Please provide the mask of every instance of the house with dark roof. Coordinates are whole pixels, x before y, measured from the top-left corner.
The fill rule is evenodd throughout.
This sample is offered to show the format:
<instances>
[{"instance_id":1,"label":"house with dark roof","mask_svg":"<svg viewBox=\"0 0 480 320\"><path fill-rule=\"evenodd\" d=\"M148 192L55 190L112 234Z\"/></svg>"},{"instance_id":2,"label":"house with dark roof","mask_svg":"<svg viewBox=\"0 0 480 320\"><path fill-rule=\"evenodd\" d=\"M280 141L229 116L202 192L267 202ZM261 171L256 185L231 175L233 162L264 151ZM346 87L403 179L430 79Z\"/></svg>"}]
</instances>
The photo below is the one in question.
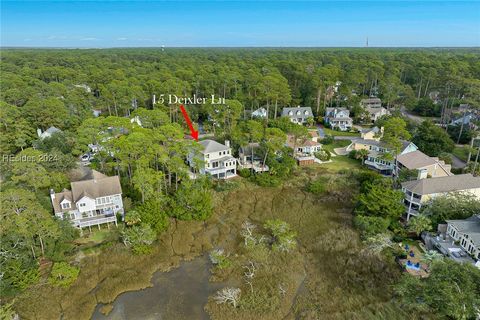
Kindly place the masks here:
<instances>
[{"instance_id":1,"label":"house with dark roof","mask_svg":"<svg viewBox=\"0 0 480 320\"><path fill-rule=\"evenodd\" d=\"M475 215L471 217L463 220L447 220L447 233L454 241L458 242L465 251L476 259L480 261L480 215Z\"/></svg>"},{"instance_id":2,"label":"house with dark roof","mask_svg":"<svg viewBox=\"0 0 480 320\"><path fill-rule=\"evenodd\" d=\"M56 194L52 188L50 191L50 196L55 215L61 219L68 219L76 227L81 228L93 226L112 222L116 224L117 218L117 214L124 215L122 196L122 191L119 178L118 176L107 176L93 169L90 173L79 181L71 182L71 190L65 189Z\"/></svg>"},{"instance_id":3,"label":"house with dark roof","mask_svg":"<svg viewBox=\"0 0 480 320\"><path fill-rule=\"evenodd\" d=\"M480 201L480 177L476 177L471 174L460 174L441 177L423 179L404 182L402 184L402 190L405 194L404 199L404 204L406 205L407 221L412 215L417 216L421 207L433 198L455 192L467 193L472 195Z\"/></svg>"},{"instance_id":4,"label":"house with dark roof","mask_svg":"<svg viewBox=\"0 0 480 320\"><path fill-rule=\"evenodd\" d=\"M325 124L329 124L332 129L337 129L341 131L346 131L351 129L353 125L353 121L350 117L350 111L345 108L326 108L324 120Z\"/></svg>"},{"instance_id":5,"label":"house with dark roof","mask_svg":"<svg viewBox=\"0 0 480 320\"><path fill-rule=\"evenodd\" d=\"M306 123L308 118L313 117L313 113L311 108L309 107L303 107L297 106L299 107L291 108L283 108L282 113L282 117L287 117L289 118L291 122L299 124L305 124Z\"/></svg>"},{"instance_id":6,"label":"house with dark roof","mask_svg":"<svg viewBox=\"0 0 480 320\"><path fill-rule=\"evenodd\" d=\"M210 175L215 178L220 179L225 179L237 176L236 175L236 166L237 160L233 156L229 141L225 141L225 145L216 141L207 139L205 140L199 141L200 149L192 152L188 155L187 160L192 171L192 177L195 177L196 173Z\"/></svg>"}]
</instances>

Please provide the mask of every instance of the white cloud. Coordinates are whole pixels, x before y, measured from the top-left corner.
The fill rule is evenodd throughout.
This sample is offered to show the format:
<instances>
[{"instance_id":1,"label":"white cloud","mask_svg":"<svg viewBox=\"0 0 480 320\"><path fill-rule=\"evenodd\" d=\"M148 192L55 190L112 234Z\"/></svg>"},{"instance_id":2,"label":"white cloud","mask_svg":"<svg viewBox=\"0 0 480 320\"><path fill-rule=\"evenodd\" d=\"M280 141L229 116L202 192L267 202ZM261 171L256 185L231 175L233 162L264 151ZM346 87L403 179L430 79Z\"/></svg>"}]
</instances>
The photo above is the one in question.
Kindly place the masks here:
<instances>
[{"instance_id":1,"label":"white cloud","mask_svg":"<svg viewBox=\"0 0 480 320\"><path fill-rule=\"evenodd\" d=\"M95 41L100 39L93 37L85 37L80 39L82 41Z\"/></svg>"},{"instance_id":2,"label":"white cloud","mask_svg":"<svg viewBox=\"0 0 480 320\"><path fill-rule=\"evenodd\" d=\"M116 41L124 41L129 39L125 37L120 37L116 39L118 40Z\"/></svg>"}]
</instances>

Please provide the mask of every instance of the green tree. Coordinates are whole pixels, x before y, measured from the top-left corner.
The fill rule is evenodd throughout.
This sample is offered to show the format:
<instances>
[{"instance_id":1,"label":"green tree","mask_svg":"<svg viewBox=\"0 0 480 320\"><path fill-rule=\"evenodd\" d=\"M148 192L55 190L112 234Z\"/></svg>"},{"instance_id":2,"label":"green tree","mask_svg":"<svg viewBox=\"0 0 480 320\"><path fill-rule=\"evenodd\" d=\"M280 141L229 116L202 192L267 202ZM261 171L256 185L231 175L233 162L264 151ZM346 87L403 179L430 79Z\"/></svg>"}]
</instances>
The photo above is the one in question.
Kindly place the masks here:
<instances>
[{"instance_id":1,"label":"green tree","mask_svg":"<svg viewBox=\"0 0 480 320\"><path fill-rule=\"evenodd\" d=\"M289 251L294 248L295 248L296 244L296 232L292 231L288 223L277 219L267 220L264 225L264 228L268 230L273 239L272 249L280 251Z\"/></svg>"},{"instance_id":2,"label":"green tree","mask_svg":"<svg viewBox=\"0 0 480 320\"><path fill-rule=\"evenodd\" d=\"M454 143L446 132L442 128L437 126L430 121L424 121L418 127L415 132L413 138L412 142L421 150L426 154L430 156L437 156L444 152L451 152L454 147Z\"/></svg>"},{"instance_id":3,"label":"green tree","mask_svg":"<svg viewBox=\"0 0 480 320\"><path fill-rule=\"evenodd\" d=\"M418 235L419 235L424 231L431 231L432 229L432 222L429 217L422 214L410 219L408 226L408 229L413 232L414 232Z\"/></svg>"},{"instance_id":4,"label":"green tree","mask_svg":"<svg viewBox=\"0 0 480 320\"><path fill-rule=\"evenodd\" d=\"M463 193L454 193L437 197L433 199L422 208L422 214L428 216L434 226L441 223L445 223L446 220L453 219L465 219L480 212L480 202L474 195Z\"/></svg>"},{"instance_id":5,"label":"green tree","mask_svg":"<svg viewBox=\"0 0 480 320\"><path fill-rule=\"evenodd\" d=\"M174 195L171 204L171 215L176 218L182 220L205 220L213 213L213 198L212 193L207 184L206 181L198 180L194 182L186 180L182 183L180 187Z\"/></svg>"},{"instance_id":6,"label":"green tree","mask_svg":"<svg viewBox=\"0 0 480 320\"><path fill-rule=\"evenodd\" d=\"M404 213L405 209L402 203L403 193L400 191L392 189L391 184L388 180L378 180L372 183L367 181L364 192L358 196L355 212L360 215L367 216L373 216L392 219L390 220L392 221L397 219Z\"/></svg>"},{"instance_id":7,"label":"green tree","mask_svg":"<svg viewBox=\"0 0 480 320\"><path fill-rule=\"evenodd\" d=\"M138 211L139 219L142 223L150 226L152 230L158 234L167 229L169 225L169 219L167 214L166 199L162 197L157 197L148 200L140 206L136 207L137 213Z\"/></svg>"},{"instance_id":8,"label":"green tree","mask_svg":"<svg viewBox=\"0 0 480 320\"><path fill-rule=\"evenodd\" d=\"M461 264L449 259L432 262L430 277L422 279L416 278L406 273L400 283L396 285L395 291L409 308L417 309L423 312L428 311L433 312L441 316L453 319L474 319L478 314L478 310L480 306L480 271L471 264Z\"/></svg>"}]
</instances>

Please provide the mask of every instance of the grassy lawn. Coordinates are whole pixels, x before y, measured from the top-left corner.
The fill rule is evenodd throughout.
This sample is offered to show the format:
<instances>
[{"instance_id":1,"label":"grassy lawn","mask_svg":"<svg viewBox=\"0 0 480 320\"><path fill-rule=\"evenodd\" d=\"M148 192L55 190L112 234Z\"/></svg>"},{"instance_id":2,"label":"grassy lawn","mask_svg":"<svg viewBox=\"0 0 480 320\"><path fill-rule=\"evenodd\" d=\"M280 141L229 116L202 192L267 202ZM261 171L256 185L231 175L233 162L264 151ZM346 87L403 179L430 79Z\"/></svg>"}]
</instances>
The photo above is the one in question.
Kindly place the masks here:
<instances>
[{"instance_id":1,"label":"grassy lawn","mask_svg":"<svg viewBox=\"0 0 480 320\"><path fill-rule=\"evenodd\" d=\"M458 147L456 146L453 151L452 154L456 156L460 159L466 162L467 162L468 154L468 146Z\"/></svg>"},{"instance_id":2,"label":"grassy lawn","mask_svg":"<svg viewBox=\"0 0 480 320\"><path fill-rule=\"evenodd\" d=\"M359 137L360 135L360 133L358 132L339 131L330 129L328 128L323 128L325 134L335 136L352 136Z\"/></svg>"},{"instance_id":3,"label":"grassy lawn","mask_svg":"<svg viewBox=\"0 0 480 320\"><path fill-rule=\"evenodd\" d=\"M324 144L323 143L322 148L331 152L332 153L333 153L335 148L340 148L348 146L352 142L349 140L336 140L331 144Z\"/></svg>"},{"instance_id":4,"label":"grassy lawn","mask_svg":"<svg viewBox=\"0 0 480 320\"><path fill-rule=\"evenodd\" d=\"M336 172L343 170L361 169L362 168L361 163L359 160L349 158L348 156L335 156L337 157L332 157L332 162L324 164L322 164L322 167L328 168L330 170Z\"/></svg>"}]
</instances>

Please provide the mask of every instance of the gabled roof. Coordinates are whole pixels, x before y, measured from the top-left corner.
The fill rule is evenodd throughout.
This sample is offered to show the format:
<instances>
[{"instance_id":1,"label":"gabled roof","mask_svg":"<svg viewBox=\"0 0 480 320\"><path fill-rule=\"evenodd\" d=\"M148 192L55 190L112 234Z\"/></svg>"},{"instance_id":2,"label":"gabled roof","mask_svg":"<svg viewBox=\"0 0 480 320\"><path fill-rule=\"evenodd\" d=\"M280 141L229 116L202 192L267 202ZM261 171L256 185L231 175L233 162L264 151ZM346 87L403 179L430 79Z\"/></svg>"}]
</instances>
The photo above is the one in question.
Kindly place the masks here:
<instances>
[{"instance_id":1,"label":"gabled roof","mask_svg":"<svg viewBox=\"0 0 480 320\"><path fill-rule=\"evenodd\" d=\"M61 130L53 126L49 127L45 132L51 134L58 132L61 132Z\"/></svg>"},{"instance_id":2,"label":"gabled roof","mask_svg":"<svg viewBox=\"0 0 480 320\"><path fill-rule=\"evenodd\" d=\"M289 116L289 112L291 111L295 114L292 114L295 116L297 111L301 111L301 115L312 116L313 116L312 109L309 107L302 107L298 106L300 107L288 108L284 108L282 111L282 116ZM307 114L304 113L307 112Z\"/></svg>"},{"instance_id":3,"label":"gabled roof","mask_svg":"<svg viewBox=\"0 0 480 320\"><path fill-rule=\"evenodd\" d=\"M117 176L108 177L101 173L94 170L91 172L92 179L77 181L71 183L73 199L76 202L85 196L94 199L105 196L118 194L122 193L119 177Z\"/></svg>"},{"instance_id":4,"label":"gabled roof","mask_svg":"<svg viewBox=\"0 0 480 320\"><path fill-rule=\"evenodd\" d=\"M296 149L297 148L301 147L314 146L321 146L321 143L314 141L311 139L305 138L301 139L297 139L296 143L294 143L294 138L292 135L288 135L287 138L287 145L288 147L293 148L295 144Z\"/></svg>"},{"instance_id":5,"label":"gabled roof","mask_svg":"<svg viewBox=\"0 0 480 320\"><path fill-rule=\"evenodd\" d=\"M456 175L423 179L419 180L409 181L402 183L402 187L406 188L408 190L417 194L423 195L441 193L446 193L450 192L461 191L473 189L480 188L480 177L475 177L471 174L463 174L459 175Z\"/></svg>"},{"instance_id":6,"label":"gabled roof","mask_svg":"<svg viewBox=\"0 0 480 320\"><path fill-rule=\"evenodd\" d=\"M463 220L446 220L447 223L455 227L459 232L464 234L468 234L468 238L472 240L476 244L474 245L480 246L480 216L473 216Z\"/></svg>"},{"instance_id":7,"label":"gabled roof","mask_svg":"<svg viewBox=\"0 0 480 320\"><path fill-rule=\"evenodd\" d=\"M430 157L419 150L418 150L404 154L398 155L397 157L397 161L407 168L411 170L415 169L419 169L428 166L436 164L438 161L434 158Z\"/></svg>"},{"instance_id":8,"label":"gabled roof","mask_svg":"<svg viewBox=\"0 0 480 320\"><path fill-rule=\"evenodd\" d=\"M208 139L206 140L199 141L199 142L204 148L202 152L205 153L218 152L222 151L226 151L230 149L230 148L213 140Z\"/></svg>"}]
</instances>

